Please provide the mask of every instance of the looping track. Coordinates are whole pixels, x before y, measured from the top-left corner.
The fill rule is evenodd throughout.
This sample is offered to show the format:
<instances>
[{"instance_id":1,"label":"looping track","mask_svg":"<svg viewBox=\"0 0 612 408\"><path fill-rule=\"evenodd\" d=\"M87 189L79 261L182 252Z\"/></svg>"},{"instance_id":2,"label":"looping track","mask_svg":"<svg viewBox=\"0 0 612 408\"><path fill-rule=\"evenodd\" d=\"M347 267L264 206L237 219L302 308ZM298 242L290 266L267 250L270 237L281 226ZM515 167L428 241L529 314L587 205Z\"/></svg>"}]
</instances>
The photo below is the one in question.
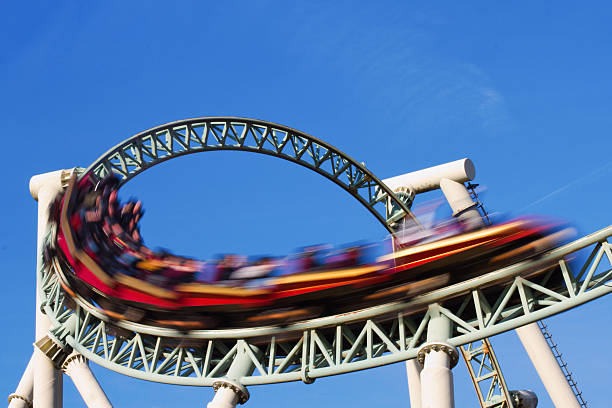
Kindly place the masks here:
<instances>
[{"instance_id":1,"label":"looping track","mask_svg":"<svg viewBox=\"0 0 612 408\"><path fill-rule=\"evenodd\" d=\"M233 359L240 354L249 356L255 367L254 374L239 379L244 386L300 380L310 382L316 378L370 368L414 358L425 339L427 323L431 317L442 313L454 323L449 344L457 346L497 334L575 307L612 291L612 248L607 239L612 236L612 226L535 258L401 302L390 303L359 311L321 318L282 327L179 332L171 329L145 326L128 322L112 322L94 306L81 298L67 296L60 285L59 276L64 273L58 260L38 271L41 287L42 307L53 323L53 336L69 345L95 363L120 373L147 380L184 385L210 386L225 375ZM209 118L177 122L155 128L132 137L108 152L88 169L102 178L110 170L122 176L124 182L152 165L179 155L206 150L245 150L274 155L302 164L331 179L360 200L390 229L390 217L372 209L378 203L376 190L385 191L387 204L397 198L362 166L329 145L294 130L265 122L231 118ZM328 161L332 171L324 173L322 165ZM579 259L578 251L588 251L587 259ZM250 137L259 144L246 147ZM257 136L252 132L260 126L263 131ZM403 202L395 206L409 211ZM294 156L284 152L288 145ZM355 192L367 191L365 198ZM312 161L304 164L305 156Z\"/></svg>"},{"instance_id":2,"label":"looping track","mask_svg":"<svg viewBox=\"0 0 612 408\"><path fill-rule=\"evenodd\" d=\"M84 173L91 172L100 179L111 172L119 176L122 185L143 171L166 160L197 152L226 150L245 151L264 154L284 159L305 167L322 175L337 184L359 201L392 233L395 222L407 216L416 221L409 208L413 196L402 194L398 196L361 164L329 144L300 131L284 126L259 120L231 117L210 117L178 121L156 127L137 134L112 148L90 165Z\"/></svg>"},{"instance_id":3,"label":"looping track","mask_svg":"<svg viewBox=\"0 0 612 408\"><path fill-rule=\"evenodd\" d=\"M115 371L138 378L173 384L209 386L217 379L223 376L237 353L248 353L256 368L254 375L240 379L244 385L249 385L311 379L369 368L414 358L422 342L429 318L439 313L447 316L454 322L453 333L448 342L456 346L494 335L567 310L611 292L612 286L605 284L612 279L612 246L606 241L612 234L612 226L547 253L535 260L525 261L471 280L435 291L404 302L391 303L356 312L317 319L285 327L207 331L194 331L187 333L124 322L109 323L106 317L94 307L77 298L76 305L64 293L53 268L41 270L45 311L57 328L56 334L90 360ZM590 255L580 264L571 264L565 260L587 247Z\"/></svg>"}]
</instances>

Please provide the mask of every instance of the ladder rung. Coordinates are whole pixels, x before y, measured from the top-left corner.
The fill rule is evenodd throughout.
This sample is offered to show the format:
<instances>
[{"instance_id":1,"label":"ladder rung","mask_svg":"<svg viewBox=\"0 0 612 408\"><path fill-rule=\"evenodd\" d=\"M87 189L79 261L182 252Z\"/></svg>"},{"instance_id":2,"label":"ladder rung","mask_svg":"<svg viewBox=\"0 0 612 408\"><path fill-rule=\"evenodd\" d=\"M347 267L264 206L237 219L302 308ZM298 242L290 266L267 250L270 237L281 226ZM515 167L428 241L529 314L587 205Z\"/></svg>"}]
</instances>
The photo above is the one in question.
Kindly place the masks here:
<instances>
[{"instance_id":1,"label":"ladder rung","mask_svg":"<svg viewBox=\"0 0 612 408\"><path fill-rule=\"evenodd\" d=\"M492 377L498 376L497 375L497 373L492 371L487 374L484 375L476 378L476 381L479 382L483 381Z\"/></svg>"}]
</instances>

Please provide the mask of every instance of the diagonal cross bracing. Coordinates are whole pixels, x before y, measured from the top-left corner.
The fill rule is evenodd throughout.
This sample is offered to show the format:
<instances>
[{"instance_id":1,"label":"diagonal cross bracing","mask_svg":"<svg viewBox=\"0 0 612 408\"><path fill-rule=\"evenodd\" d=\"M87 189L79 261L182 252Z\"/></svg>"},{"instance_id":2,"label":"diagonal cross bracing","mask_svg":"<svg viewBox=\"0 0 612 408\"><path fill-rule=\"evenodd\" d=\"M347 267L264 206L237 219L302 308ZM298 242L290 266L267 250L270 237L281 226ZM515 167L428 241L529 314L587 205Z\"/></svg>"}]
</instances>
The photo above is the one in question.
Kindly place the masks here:
<instances>
[{"instance_id":1,"label":"diagonal cross bracing","mask_svg":"<svg viewBox=\"0 0 612 408\"><path fill-rule=\"evenodd\" d=\"M111 173L117 175L123 184L143 171L161 162L187 154L209 151L228 150L248 151L278 157L303 166L324 176L348 192L362 204L391 232L400 219L407 217L418 223L410 211L411 199L396 196L390 189L361 164L334 147L305 133L280 125L252 119L224 117L212 117L186 120L162 125L137 134L112 148L94 162L84 173L92 172L97 178L102 178Z\"/></svg>"},{"instance_id":2,"label":"diagonal cross bracing","mask_svg":"<svg viewBox=\"0 0 612 408\"><path fill-rule=\"evenodd\" d=\"M61 274L68 273L57 260L39 271L41 282L45 282L42 292L44 309L55 326L63 326L73 315L75 323L66 339L71 346L92 361L112 370L142 379L175 384L209 386L217 379L224 376L239 348L248 351L256 346L263 353L248 353L257 368L253 374L240 380L243 385L250 385L302 380L308 382L316 378L370 368L413 358L425 340L424 335L429 318L427 305L439 304L438 310L454 323L449 344L457 346L477 341L559 313L612 292L612 258L608 241L612 234L611 226L529 261L525 261L403 302L395 302L342 315L324 317L283 327L193 331L181 334L173 330L125 322L108 322L107 317L78 295L73 302L67 302L58 280ZM580 250L592 254L578 263ZM178 343L175 337L181 337L185 341Z\"/></svg>"}]
</instances>

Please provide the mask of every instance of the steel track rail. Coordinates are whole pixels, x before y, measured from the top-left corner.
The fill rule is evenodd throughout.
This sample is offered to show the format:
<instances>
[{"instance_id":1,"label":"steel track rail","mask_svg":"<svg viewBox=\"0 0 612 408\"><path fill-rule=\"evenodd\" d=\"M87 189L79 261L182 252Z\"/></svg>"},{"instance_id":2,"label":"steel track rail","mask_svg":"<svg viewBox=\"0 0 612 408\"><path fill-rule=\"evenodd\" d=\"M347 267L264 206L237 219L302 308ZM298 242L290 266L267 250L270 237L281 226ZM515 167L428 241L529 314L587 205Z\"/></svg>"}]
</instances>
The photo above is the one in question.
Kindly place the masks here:
<instances>
[{"instance_id":1,"label":"steel track rail","mask_svg":"<svg viewBox=\"0 0 612 408\"><path fill-rule=\"evenodd\" d=\"M256 368L254 373L239 380L246 386L299 380L310 382L317 378L371 368L414 358L424 341L427 324L431 316L443 314L453 322L452 336L447 340L451 345L459 346L501 333L573 308L607 294L612 291L612 251L608 240L612 235L612 225L538 257L402 302L395 302L349 313L315 319L282 327L266 327L250 329L202 330L182 333L175 330L152 327L126 322L112 322L83 298L65 296L58 277L70 271L62 271L58 262L39 271L42 287L43 308L53 322L55 335L94 362L119 373L147 380L174 384L208 386L225 374L235 355L244 351L250 356Z\"/></svg>"},{"instance_id":2,"label":"steel track rail","mask_svg":"<svg viewBox=\"0 0 612 408\"><path fill-rule=\"evenodd\" d=\"M350 194L369 210L386 229L392 233L397 222L406 217L410 218L415 224L420 225L410 210L414 194L396 194L368 170L365 166L333 146L303 132L281 125L260 120L234 117L204 117L178 121L158 126L135 135L107 151L85 170L84 174L92 174L98 178L102 178L108 174L113 173L118 176L123 184L147 169L162 162L188 154L201 152L230 150L251 152L269 155L301 165L331 180Z\"/></svg>"},{"instance_id":3,"label":"steel track rail","mask_svg":"<svg viewBox=\"0 0 612 408\"><path fill-rule=\"evenodd\" d=\"M68 344L92 361L114 371L142 379L174 384L208 386L225 375L235 356L244 353L249 355L255 367L255 373L239 380L244 386L300 380L310 382L317 378L369 368L414 358L424 338L429 317L441 313L455 323L449 343L456 346L487 337L571 308L609 293L612 289L606 285L611 275L612 255L607 240L612 234L610 227L534 259L519 263L503 269L402 302L395 302L349 313L315 319L282 327L262 327L253 329L203 330L184 333L173 330L127 322L112 321L84 298L66 296L60 282L69 271L63 271L58 260L38 271L41 287L42 307L53 323L52 335L59 341ZM123 184L146 169L170 159L197 152L221 150L238 150L265 154L294 162L322 175L346 190L371 212L392 233L396 223L404 217L415 218L409 210L413 194L396 195L361 164L334 147L305 133L277 124L245 118L216 117L184 120L159 126L140 133L115 146L99 158L85 171L101 178L110 173L117 174ZM586 247L592 247L591 253L578 269L565 260Z\"/></svg>"}]
</instances>

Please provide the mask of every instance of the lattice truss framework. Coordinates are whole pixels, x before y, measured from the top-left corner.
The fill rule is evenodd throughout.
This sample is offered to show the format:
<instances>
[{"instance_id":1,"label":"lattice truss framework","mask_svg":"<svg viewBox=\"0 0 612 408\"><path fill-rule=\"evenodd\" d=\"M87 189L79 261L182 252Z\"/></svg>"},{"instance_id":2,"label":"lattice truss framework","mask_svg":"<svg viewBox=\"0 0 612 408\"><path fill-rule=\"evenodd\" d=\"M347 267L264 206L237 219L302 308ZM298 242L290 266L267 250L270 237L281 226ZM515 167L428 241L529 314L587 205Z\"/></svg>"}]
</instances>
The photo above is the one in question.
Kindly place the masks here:
<instances>
[{"instance_id":1,"label":"lattice truss framework","mask_svg":"<svg viewBox=\"0 0 612 408\"><path fill-rule=\"evenodd\" d=\"M502 373L500 365L497 359L492 346L488 338L487 338L461 346L459 349L464 359L477 394L478 399L481 407L494 408L514 408L512 397L508 389Z\"/></svg>"},{"instance_id":2,"label":"lattice truss framework","mask_svg":"<svg viewBox=\"0 0 612 408\"><path fill-rule=\"evenodd\" d=\"M282 328L276 327L179 333L173 330L144 326L127 322L110 322L102 313L82 299L65 296L53 269L61 267L57 260L49 267L39 270L42 285L43 307L56 328L54 334L93 362L120 373L143 379L174 384L209 386L216 380L224 376L236 355L247 354L255 366L254 374L239 379L245 386L299 380L310 382L317 378L369 368L414 358L424 341L430 318L442 314L453 322L452 336L447 340L451 345L459 346L501 333L572 308L611 292L612 264L612 247L607 240L612 234L611 226L541 256L404 302L396 302L347 314L321 318Z\"/></svg>"},{"instance_id":3,"label":"lattice truss framework","mask_svg":"<svg viewBox=\"0 0 612 408\"><path fill-rule=\"evenodd\" d=\"M123 184L141 172L152 166L167 160L187 154L206 151L225 150L234 150L260 153L277 157L299 164L324 176L337 184L356 198L391 232L398 221L407 216L416 221L410 210L414 193L405 191L395 194L368 170L361 164L334 147L305 133L280 125L258 120L239 118L214 117L193 119L167 124L139 133L109 150L86 170L101 178L112 172L120 177Z\"/></svg>"}]
</instances>

